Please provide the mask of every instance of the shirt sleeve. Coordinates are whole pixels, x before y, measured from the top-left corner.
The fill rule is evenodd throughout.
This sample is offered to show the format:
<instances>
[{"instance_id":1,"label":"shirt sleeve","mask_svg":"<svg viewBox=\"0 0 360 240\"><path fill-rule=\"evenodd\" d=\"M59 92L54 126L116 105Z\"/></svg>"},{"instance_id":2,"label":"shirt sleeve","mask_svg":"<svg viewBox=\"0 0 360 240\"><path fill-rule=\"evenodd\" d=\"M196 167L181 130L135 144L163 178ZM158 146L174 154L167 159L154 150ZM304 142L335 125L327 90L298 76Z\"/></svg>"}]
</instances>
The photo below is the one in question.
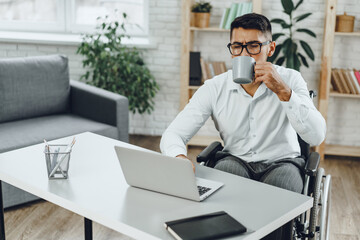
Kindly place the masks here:
<instances>
[{"instance_id":1,"label":"shirt sleeve","mask_svg":"<svg viewBox=\"0 0 360 240\"><path fill-rule=\"evenodd\" d=\"M326 133L326 124L325 120L321 114L314 105L312 100L309 96L309 91L303 78L302 78L300 74L294 79L292 86L289 86L292 90L291 96L289 101L287 102L282 101L281 103L285 110L288 118L292 126L302 139L309 144L313 146L319 145L324 141Z\"/></svg>"},{"instance_id":2,"label":"shirt sleeve","mask_svg":"<svg viewBox=\"0 0 360 240\"><path fill-rule=\"evenodd\" d=\"M173 121L168 127L163 134L160 143L160 149L163 154L174 157L180 154L187 155L186 144L197 132L204 124L212 113L212 99L214 99L214 92L212 91L211 84L208 83L209 79L205 84L198 89L190 100L186 106L176 117Z\"/></svg>"}]
</instances>

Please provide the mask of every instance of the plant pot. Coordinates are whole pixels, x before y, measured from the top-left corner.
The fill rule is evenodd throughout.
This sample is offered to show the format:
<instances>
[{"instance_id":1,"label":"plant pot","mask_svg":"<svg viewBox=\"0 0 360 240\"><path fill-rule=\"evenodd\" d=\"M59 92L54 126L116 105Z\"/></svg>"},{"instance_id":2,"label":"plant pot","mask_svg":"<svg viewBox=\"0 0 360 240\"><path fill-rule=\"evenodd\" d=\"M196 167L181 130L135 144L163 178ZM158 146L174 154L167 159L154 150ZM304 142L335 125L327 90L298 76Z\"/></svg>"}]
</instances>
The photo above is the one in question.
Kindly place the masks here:
<instances>
[{"instance_id":1,"label":"plant pot","mask_svg":"<svg viewBox=\"0 0 360 240\"><path fill-rule=\"evenodd\" d=\"M194 13L194 21L195 27L204 28L205 28L209 27L210 15L210 13Z\"/></svg>"}]
</instances>

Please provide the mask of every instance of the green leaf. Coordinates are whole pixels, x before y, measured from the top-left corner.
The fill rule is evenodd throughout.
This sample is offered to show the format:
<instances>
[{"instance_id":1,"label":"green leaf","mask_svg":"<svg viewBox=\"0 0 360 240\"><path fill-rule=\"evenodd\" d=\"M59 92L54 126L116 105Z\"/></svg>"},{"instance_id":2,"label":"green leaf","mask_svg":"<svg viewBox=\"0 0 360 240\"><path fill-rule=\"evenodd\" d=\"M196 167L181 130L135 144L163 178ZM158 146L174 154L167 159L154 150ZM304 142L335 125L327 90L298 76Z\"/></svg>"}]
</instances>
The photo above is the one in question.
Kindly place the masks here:
<instances>
[{"instance_id":1,"label":"green leaf","mask_svg":"<svg viewBox=\"0 0 360 240\"><path fill-rule=\"evenodd\" d=\"M315 38L316 38L316 34L310 30L306 29L298 29L295 31L299 32L303 32L306 33Z\"/></svg>"},{"instance_id":2,"label":"green leaf","mask_svg":"<svg viewBox=\"0 0 360 240\"><path fill-rule=\"evenodd\" d=\"M307 14L303 14L294 18L294 21L295 19L297 23L298 22L306 18L312 14L313 13L305 13Z\"/></svg>"},{"instance_id":3,"label":"green leaf","mask_svg":"<svg viewBox=\"0 0 360 240\"><path fill-rule=\"evenodd\" d=\"M285 57L283 56L281 57L277 60L275 64L280 66L284 63L285 59Z\"/></svg>"},{"instance_id":4,"label":"green leaf","mask_svg":"<svg viewBox=\"0 0 360 240\"><path fill-rule=\"evenodd\" d=\"M281 49L283 45L281 44L280 44L276 46L274 54L270 57L269 56L268 60L273 63L278 56L281 51Z\"/></svg>"},{"instance_id":5,"label":"green leaf","mask_svg":"<svg viewBox=\"0 0 360 240\"><path fill-rule=\"evenodd\" d=\"M282 28L286 29L292 27L292 24L283 23L285 24L281 24Z\"/></svg>"},{"instance_id":6,"label":"green leaf","mask_svg":"<svg viewBox=\"0 0 360 240\"><path fill-rule=\"evenodd\" d=\"M93 34L87 34L78 48L77 53L83 56L84 60L82 62L84 68L86 68L86 73L80 78L86 80L87 83L94 86L115 92L128 97L129 101L129 110L135 113L150 113L154 108L154 103L153 99L158 91L159 87L154 78L145 64L141 56L141 52L137 49L123 45L121 40L125 37L130 37L119 30L123 27L125 32L125 25L117 22L109 22L106 20L98 25L98 29L103 29L103 31L98 31ZM103 41L105 37L105 42Z\"/></svg>"},{"instance_id":7,"label":"green leaf","mask_svg":"<svg viewBox=\"0 0 360 240\"><path fill-rule=\"evenodd\" d=\"M273 19L269 22L273 23L282 24L286 24L286 22L282 19L277 18Z\"/></svg>"},{"instance_id":8,"label":"green leaf","mask_svg":"<svg viewBox=\"0 0 360 240\"><path fill-rule=\"evenodd\" d=\"M293 55L289 55L288 57L287 55L286 62L286 67L289 68L294 69L294 60Z\"/></svg>"},{"instance_id":9,"label":"green leaf","mask_svg":"<svg viewBox=\"0 0 360 240\"><path fill-rule=\"evenodd\" d=\"M288 57L291 51L292 42L291 38L288 38L284 41L282 51L285 57L286 56L287 58L287 55Z\"/></svg>"},{"instance_id":10,"label":"green leaf","mask_svg":"<svg viewBox=\"0 0 360 240\"><path fill-rule=\"evenodd\" d=\"M301 63L298 56L294 51L293 57L294 61L294 68L292 68L298 71L300 71L300 69Z\"/></svg>"},{"instance_id":11,"label":"green leaf","mask_svg":"<svg viewBox=\"0 0 360 240\"><path fill-rule=\"evenodd\" d=\"M311 60L315 61L314 60L314 54L310 46L305 42L301 40L300 39L300 43L302 47Z\"/></svg>"},{"instance_id":12,"label":"green leaf","mask_svg":"<svg viewBox=\"0 0 360 240\"><path fill-rule=\"evenodd\" d=\"M300 0L296 5L294 10L295 10L302 4L303 0Z\"/></svg>"},{"instance_id":13,"label":"green leaf","mask_svg":"<svg viewBox=\"0 0 360 240\"><path fill-rule=\"evenodd\" d=\"M282 5L284 9L284 12L289 15L291 15L292 11L294 10L294 6L292 0L281 0Z\"/></svg>"},{"instance_id":14,"label":"green leaf","mask_svg":"<svg viewBox=\"0 0 360 240\"><path fill-rule=\"evenodd\" d=\"M276 38L277 40L280 36L284 36L286 34L282 33L276 33L272 35L272 40L275 41L276 41Z\"/></svg>"},{"instance_id":15,"label":"green leaf","mask_svg":"<svg viewBox=\"0 0 360 240\"><path fill-rule=\"evenodd\" d=\"M305 57L300 53L298 53L298 55L300 58L304 66L305 65L306 67L310 67L309 66Z\"/></svg>"}]
</instances>

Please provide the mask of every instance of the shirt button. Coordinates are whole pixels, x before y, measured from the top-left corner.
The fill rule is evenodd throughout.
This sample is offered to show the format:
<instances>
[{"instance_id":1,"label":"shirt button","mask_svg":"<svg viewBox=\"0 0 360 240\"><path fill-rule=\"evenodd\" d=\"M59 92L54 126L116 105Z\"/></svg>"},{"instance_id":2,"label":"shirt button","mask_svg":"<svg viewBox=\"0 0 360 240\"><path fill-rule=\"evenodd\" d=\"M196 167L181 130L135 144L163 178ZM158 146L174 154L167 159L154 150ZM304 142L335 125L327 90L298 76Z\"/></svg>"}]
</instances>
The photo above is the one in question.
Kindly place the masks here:
<instances>
[{"instance_id":1,"label":"shirt button","mask_svg":"<svg viewBox=\"0 0 360 240\"><path fill-rule=\"evenodd\" d=\"M256 135L254 134L251 136L256 137Z\"/></svg>"},{"instance_id":2,"label":"shirt button","mask_svg":"<svg viewBox=\"0 0 360 240\"><path fill-rule=\"evenodd\" d=\"M292 109L292 106L290 106L289 109Z\"/></svg>"}]
</instances>

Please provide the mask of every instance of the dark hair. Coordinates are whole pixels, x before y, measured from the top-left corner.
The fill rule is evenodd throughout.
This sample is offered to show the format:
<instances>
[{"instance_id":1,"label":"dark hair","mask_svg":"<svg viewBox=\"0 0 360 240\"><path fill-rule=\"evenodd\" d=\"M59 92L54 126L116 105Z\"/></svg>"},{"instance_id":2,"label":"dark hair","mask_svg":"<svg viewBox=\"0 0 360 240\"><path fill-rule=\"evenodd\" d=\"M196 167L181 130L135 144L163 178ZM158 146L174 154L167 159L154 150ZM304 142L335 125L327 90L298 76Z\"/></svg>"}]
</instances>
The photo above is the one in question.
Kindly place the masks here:
<instances>
[{"instance_id":1,"label":"dark hair","mask_svg":"<svg viewBox=\"0 0 360 240\"><path fill-rule=\"evenodd\" d=\"M235 18L231 24L230 38L231 40L233 30L234 28L255 29L259 30L270 40L272 40L272 35L271 24L269 20L263 15L255 13L249 13Z\"/></svg>"}]
</instances>

